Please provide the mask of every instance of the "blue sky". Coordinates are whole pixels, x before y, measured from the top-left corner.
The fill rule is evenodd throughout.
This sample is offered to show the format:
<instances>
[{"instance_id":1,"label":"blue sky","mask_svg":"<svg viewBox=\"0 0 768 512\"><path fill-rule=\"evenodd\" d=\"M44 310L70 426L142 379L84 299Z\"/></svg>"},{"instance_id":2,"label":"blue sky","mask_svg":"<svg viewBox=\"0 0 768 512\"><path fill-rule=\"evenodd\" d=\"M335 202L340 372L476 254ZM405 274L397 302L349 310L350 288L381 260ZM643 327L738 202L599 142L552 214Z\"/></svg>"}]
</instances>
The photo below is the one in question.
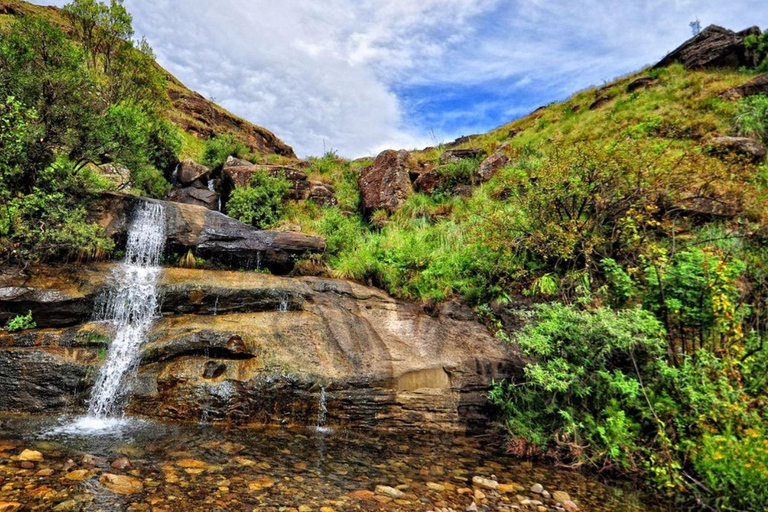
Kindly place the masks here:
<instances>
[{"instance_id":1,"label":"blue sky","mask_svg":"<svg viewBox=\"0 0 768 512\"><path fill-rule=\"evenodd\" d=\"M581 89L600 84L657 61L690 36L689 21L699 18L703 26L713 23L737 30L753 25L768 26L768 3L764 0L644 0L630 1L580 0L302 0L125 0L139 35L145 35L156 51L159 62L192 88L235 113L269 129L294 147L300 156L317 155L330 148L347 157L370 156L386 148L417 148L492 129L551 101L560 100Z\"/></svg>"}]
</instances>

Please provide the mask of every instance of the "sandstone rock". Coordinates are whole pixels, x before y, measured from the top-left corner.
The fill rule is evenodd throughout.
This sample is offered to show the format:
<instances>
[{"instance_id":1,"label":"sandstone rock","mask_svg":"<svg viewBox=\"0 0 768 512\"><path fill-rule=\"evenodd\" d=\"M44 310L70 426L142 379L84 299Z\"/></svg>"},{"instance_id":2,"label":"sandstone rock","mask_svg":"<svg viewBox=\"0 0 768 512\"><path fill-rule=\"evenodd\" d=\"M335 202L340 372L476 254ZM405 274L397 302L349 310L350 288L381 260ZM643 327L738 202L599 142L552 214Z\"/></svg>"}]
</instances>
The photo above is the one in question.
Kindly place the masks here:
<instances>
[{"instance_id":1,"label":"sandstone rock","mask_svg":"<svg viewBox=\"0 0 768 512\"><path fill-rule=\"evenodd\" d=\"M497 152L485 159L480 165L477 172L479 178L483 181L489 181L497 172L508 164L509 158L501 151L497 151Z\"/></svg>"},{"instance_id":2,"label":"sandstone rock","mask_svg":"<svg viewBox=\"0 0 768 512\"><path fill-rule=\"evenodd\" d=\"M518 492L523 490L523 486L515 483L511 483L509 484L498 484L497 490L501 493L510 494Z\"/></svg>"},{"instance_id":3,"label":"sandstone rock","mask_svg":"<svg viewBox=\"0 0 768 512\"><path fill-rule=\"evenodd\" d=\"M762 161L765 157L767 151L765 146L759 141L755 139L744 137L717 136L711 139L710 145L713 152L722 154L733 153L744 156L756 162Z\"/></svg>"},{"instance_id":4,"label":"sandstone rock","mask_svg":"<svg viewBox=\"0 0 768 512\"><path fill-rule=\"evenodd\" d=\"M639 89L646 88L651 86L657 82L650 76L643 76L634 80L628 84L627 89L628 92L633 92Z\"/></svg>"},{"instance_id":5,"label":"sandstone rock","mask_svg":"<svg viewBox=\"0 0 768 512\"><path fill-rule=\"evenodd\" d=\"M15 512L21 509L22 504L18 502L0 501L0 512Z\"/></svg>"},{"instance_id":6,"label":"sandstone rock","mask_svg":"<svg viewBox=\"0 0 768 512\"><path fill-rule=\"evenodd\" d=\"M232 167L236 167L253 166L254 164L247 160L234 157L235 156L228 156L223 165L223 169L231 168Z\"/></svg>"},{"instance_id":7,"label":"sandstone rock","mask_svg":"<svg viewBox=\"0 0 768 512\"><path fill-rule=\"evenodd\" d=\"M192 187L184 187L186 188L174 189L168 195L168 200L174 202L199 206L212 210L217 211L219 206L219 194L214 191Z\"/></svg>"},{"instance_id":8,"label":"sandstone rock","mask_svg":"<svg viewBox=\"0 0 768 512\"><path fill-rule=\"evenodd\" d=\"M180 163L175 176L182 185L189 185L198 180L207 180L210 174L210 169L197 163L190 159L187 159Z\"/></svg>"},{"instance_id":9,"label":"sandstone rock","mask_svg":"<svg viewBox=\"0 0 768 512\"><path fill-rule=\"evenodd\" d=\"M309 181L309 190L307 199L323 206L334 206L338 204L338 202L333 189L330 185L316 181Z\"/></svg>"},{"instance_id":10,"label":"sandstone rock","mask_svg":"<svg viewBox=\"0 0 768 512\"><path fill-rule=\"evenodd\" d=\"M43 454L37 451L26 449L19 455L19 461L36 462L42 462L44 459Z\"/></svg>"},{"instance_id":11,"label":"sandstone rock","mask_svg":"<svg viewBox=\"0 0 768 512\"><path fill-rule=\"evenodd\" d=\"M375 489L375 494L388 497L395 499L399 499L405 497L405 493L395 488L389 486L379 485Z\"/></svg>"},{"instance_id":12,"label":"sandstone rock","mask_svg":"<svg viewBox=\"0 0 768 512\"><path fill-rule=\"evenodd\" d=\"M499 485L497 481L479 476L474 476L472 480L473 485L482 488L492 490L496 490Z\"/></svg>"},{"instance_id":13,"label":"sandstone rock","mask_svg":"<svg viewBox=\"0 0 768 512\"><path fill-rule=\"evenodd\" d=\"M99 478L99 482L108 489L118 494L125 495L130 495L143 492L144 488L143 484L140 480L129 476L106 473Z\"/></svg>"},{"instance_id":14,"label":"sandstone rock","mask_svg":"<svg viewBox=\"0 0 768 512\"><path fill-rule=\"evenodd\" d=\"M742 85L735 87L721 94L720 96L726 99L733 100L760 94L768 94L768 74L763 73L755 77Z\"/></svg>"},{"instance_id":15,"label":"sandstone rock","mask_svg":"<svg viewBox=\"0 0 768 512\"><path fill-rule=\"evenodd\" d=\"M211 419L235 423L316 424L318 382L328 387L329 423L363 428L464 430L487 425L485 392L491 380L507 378L524 365L512 347L498 343L467 307L453 301L439 306L430 315L419 305L395 300L379 290L340 280L313 278L285 278L249 272L228 272L166 268L159 279L162 312L143 345L135 392L127 407L135 413L177 420L199 420L203 406ZM94 327L87 326L27 334L0 334L0 410L53 413L83 402L93 379L92 365L99 348L70 350L71 340ZM78 268L77 273L55 268L55 281L41 272L27 282L28 286L55 286L60 293L94 296L110 276L111 264ZM289 313L277 312L283 298L289 303ZM227 367L216 377L222 365Z\"/></svg>"},{"instance_id":16,"label":"sandstone rock","mask_svg":"<svg viewBox=\"0 0 768 512\"><path fill-rule=\"evenodd\" d=\"M365 490L357 490L349 493L348 492L348 496L352 498L357 500L368 501L373 499L375 494L373 491Z\"/></svg>"},{"instance_id":17,"label":"sandstone rock","mask_svg":"<svg viewBox=\"0 0 768 512\"><path fill-rule=\"evenodd\" d=\"M409 175L410 155L407 151L386 150L377 156L373 164L361 170L359 181L363 210L368 214L377 209L384 209L391 213L397 210L406 200L413 190Z\"/></svg>"},{"instance_id":18,"label":"sandstone rock","mask_svg":"<svg viewBox=\"0 0 768 512\"><path fill-rule=\"evenodd\" d=\"M561 503L561 504L566 502L571 501L571 499L568 493L561 491L554 491L552 494L552 498L556 501Z\"/></svg>"},{"instance_id":19,"label":"sandstone rock","mask_svg":"<svg viewBox=\"0 0 768 512\"><path fill-rule=\"evenodd\" d=\"M447 489L444 485L432 482L427 482L426 487L427 485L427 488L433 491L439 492L443 492Z\"/></svg>"},{"instance_id":20,"label":"sandstone rock","mask_svg":"<svg viewBox=\"0 0 768 512\"><path fill-rule=\"evenodd\" d=\"M289 270L295 257L306 253L321 252L325 249L325 242L320 238L292 232L282 232L262 231L219 213L197 206L112 193L103 193L98 201L90 206L89 220L94 221L103 227L108 236L124 235L129 227L133 210L138 201L160 202L165 207L167 240L170 249L176 247L197 249L200 254L229 263L249 267L264 265L279 271Z\"/></svg>"},{"instance_id":21,"label":"sandstone rock","mask_svg":"<svg viewBox=\"0 0 768 512\"><path fill-rule=\"evenodd\" d=\"M474 148L448 149L440 156L440 163L445 164L458 161L464 159L478 159L484 157L487 153L481 148L476 147Z\"/></svg>"},{"instance_id":22,"label":"sandstone rock","mask_svg":"<svg viewBox=\"0 0 768 512\"><path fill-rule=\"evenodd\" d=\"M656 68L665 67L677 62L681 62L686 69L698 69L722 67L736 68L745 67L754 67L756 63L754 55L744 45L745 38L750 35L759 35L762 31L757 27L752 27L739 33L714 25L710 25L697 35L687 41L669 54L657 64Z\"/></svg>"}]
</instances>

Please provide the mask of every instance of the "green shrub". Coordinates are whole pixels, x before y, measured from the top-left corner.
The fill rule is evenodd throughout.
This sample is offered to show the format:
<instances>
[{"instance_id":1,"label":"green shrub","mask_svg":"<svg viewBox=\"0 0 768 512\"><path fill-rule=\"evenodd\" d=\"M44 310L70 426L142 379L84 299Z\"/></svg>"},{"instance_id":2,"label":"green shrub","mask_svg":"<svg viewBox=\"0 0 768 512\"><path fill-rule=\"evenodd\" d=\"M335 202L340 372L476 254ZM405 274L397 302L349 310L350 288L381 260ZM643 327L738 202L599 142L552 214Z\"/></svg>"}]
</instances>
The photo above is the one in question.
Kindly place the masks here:
<instances>
[{"instance_id":1,"label":"green shrub","mask_svg":"<svg viewBox=\"0 0 768 512\"><path fill-rule=\"evenodd\" d=\"M228 134L214 137L206 141L202 159L202 164L214 170L221 169L226 160L229 156L233 156L237 158L244 158L248 156L248 151L246 147L233 136Z\"/></svg>"},{"instance_id":2,"label":"green shrub","mask_svg":"<svg viewBox=\"0 0 768 512\"><path fill-rule=\"evenodd\" d=\"M758 36L751 35L746 38L744 42L746 47L750 48L755 54L757 62L757 70L761 72L768 72L768 29Z\"/></svg>"},{"instance_id":3,"label":"green shrub","mask_svg":"<svg viewBox=\"0 0 768 512\"><path fill-rule=\"evenodd\" d=\"M27 315L20 315L16 316L9 321L6 326L6 330L11 333L36 328L36 323L33 319L32 315L32 311L29 311Z\"/></svg>"},{"instance_id":4,"label":"green shrub","mask_svg":"<svg viewBox=\"0 0 768 512\"><path fill-rule=\"evenodd\" d=\"M590 460L599 465L612 465L627 471L639 471L643 464L643 448L658 442L659 426L654 422L653 409L648 401L645 383L652 382L657 378L665 350L663 327L653 315L640 309L613 310L602 308L587 310L559 304L542 305L536 310L537 321L525 329L516 340L522 352L536 361L525 368L525 382L497 384L489 398L503 409L510 434L527 442L543 452L560 452L563 457ZM656 446L657 451L665 451L667 446Z\"/></svg>"},{"instance_id":5,"label":"green shrub","mask_svg":"<svg viewBox=\"0 0 768 512\"><path fill-rule=\"evenodd\" d=\"M740 134L763 139L764 141L768 141L768 96L764 95L755 95L740 100L736 116L736 124Z\"/></svg>"},{"instance_id":6,"label":"green shrub","mask_svg":"<svg viewBox=\"0 0 768 512\"><path fill-rule=\"evenodd\" d=\"M458 159L438 168L437 172L440 177L440 185L437 191L439 193L450 193L456 185L469 185L475 182L475 176L481 162L481 159Z\"/></svg>"},{"instance_id":7,"label":"green shrub","mask_svg":"<svg viewBox=\"0 0 768 512\"><path fill-rule=\"evenodd\" d=\"M248 186L235 189L226 205L227 211L230 216L246 223L262 228L268 227L276 223L279 219L284 207L283 203L291 188L290 182L283 177L270 176L264 170L256 170Z\"/></svg>"},{"instance_id":8,"label":"green shrub","mask_svg":"<svg viewBox=\"0 0 768 512\"><path fill-rule=\"evenodd\" d=\"M145 196L162 199L171 191L171 185L162 173L152 166L147 165L143 165L136 168L131 171L131 176L133 184L133 190Z\"/></svg>"},{"instance_id":9,"label":"green shrub","mask_svg":"<svg viewBox=\"0 0 768 512\"><path fill-rule=\"evenodd\" d=\"M167 171L173 168L178 162L178 158L182 150L182 139L178 128L171 123L165 120L157 120L150 129L147 143L149 160L153 166L162 171Z\"/></svg>"}]
</instances>

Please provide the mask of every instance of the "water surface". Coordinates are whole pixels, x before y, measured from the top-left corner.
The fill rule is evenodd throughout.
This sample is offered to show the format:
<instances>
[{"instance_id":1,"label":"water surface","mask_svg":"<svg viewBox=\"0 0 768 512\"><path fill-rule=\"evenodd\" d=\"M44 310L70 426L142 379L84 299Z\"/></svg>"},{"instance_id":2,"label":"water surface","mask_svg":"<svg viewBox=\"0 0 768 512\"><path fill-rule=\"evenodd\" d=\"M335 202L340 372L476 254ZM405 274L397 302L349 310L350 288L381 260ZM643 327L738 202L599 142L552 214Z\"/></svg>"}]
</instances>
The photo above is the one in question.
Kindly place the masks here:
<instances>
[{"instance_id":1,"label":"water surface","mask_svg":"<svg viewBox=\"0 0 768 512\"><path fill-rule=\"evenodd\" d=\"M99 511L189 511L311 510L421 510L464 510L476 500L471 478L478 475L505 484L519 484L522 490L502 493L483 489L485 510L537 510L537 506L558 511L556 502L529 491L532 484L541 483L548 492L565 491L582 511L638 511L661 510L628 485L606 484L594 476L519 460L503 455L499 438L452 435L401 435L347 430L276 428L227 428L211 425L172 424L136 419L112 420L105 423L74 423L72 418L0 416L0 501L16 501L26 506L25 510L76 510ZM100 481L105 473L130 476L144 488L131 495L116 494ZM26 448L42 452L44 460L24 469L17 456ZM397 499L374 493L378 485L393 487L405 493ZM120 457L127 457L132 467L117 469L109 465ZM541 501L543 505L520 505L524 499Z\"/></svg>"}]
</instances>

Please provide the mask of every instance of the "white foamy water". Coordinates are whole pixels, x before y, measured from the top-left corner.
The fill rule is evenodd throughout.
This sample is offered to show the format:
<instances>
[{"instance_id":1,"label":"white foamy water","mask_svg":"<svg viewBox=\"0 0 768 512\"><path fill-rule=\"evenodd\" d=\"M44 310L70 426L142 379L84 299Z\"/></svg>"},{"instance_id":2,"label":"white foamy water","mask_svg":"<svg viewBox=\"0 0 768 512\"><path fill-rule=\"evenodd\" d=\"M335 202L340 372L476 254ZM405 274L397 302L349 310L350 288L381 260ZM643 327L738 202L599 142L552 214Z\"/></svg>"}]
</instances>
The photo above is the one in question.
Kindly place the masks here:
<instances>
[{"instance_id":1,"label":"white foamy water","mask_svg":"<svg viewBox=\"0 0 768 512\"><path fill-rule=\"evenodd\" d=\"M142 202L137 208L129 231L125 258L122 264L114 269L112 275L113 287L108 293L100 319L110 322L114 327L114 335L106 360L99 373L89 401L88 417L79 421L85 428L90 420L92 426L99 426L99 421L120 414L122 398L127 394L127 381L138 362L139 350L153 322L157 308L157 283L161 270L159 263L165 244L165 222L164 207L160 204Z\"/></svg>"}]
</instances>

